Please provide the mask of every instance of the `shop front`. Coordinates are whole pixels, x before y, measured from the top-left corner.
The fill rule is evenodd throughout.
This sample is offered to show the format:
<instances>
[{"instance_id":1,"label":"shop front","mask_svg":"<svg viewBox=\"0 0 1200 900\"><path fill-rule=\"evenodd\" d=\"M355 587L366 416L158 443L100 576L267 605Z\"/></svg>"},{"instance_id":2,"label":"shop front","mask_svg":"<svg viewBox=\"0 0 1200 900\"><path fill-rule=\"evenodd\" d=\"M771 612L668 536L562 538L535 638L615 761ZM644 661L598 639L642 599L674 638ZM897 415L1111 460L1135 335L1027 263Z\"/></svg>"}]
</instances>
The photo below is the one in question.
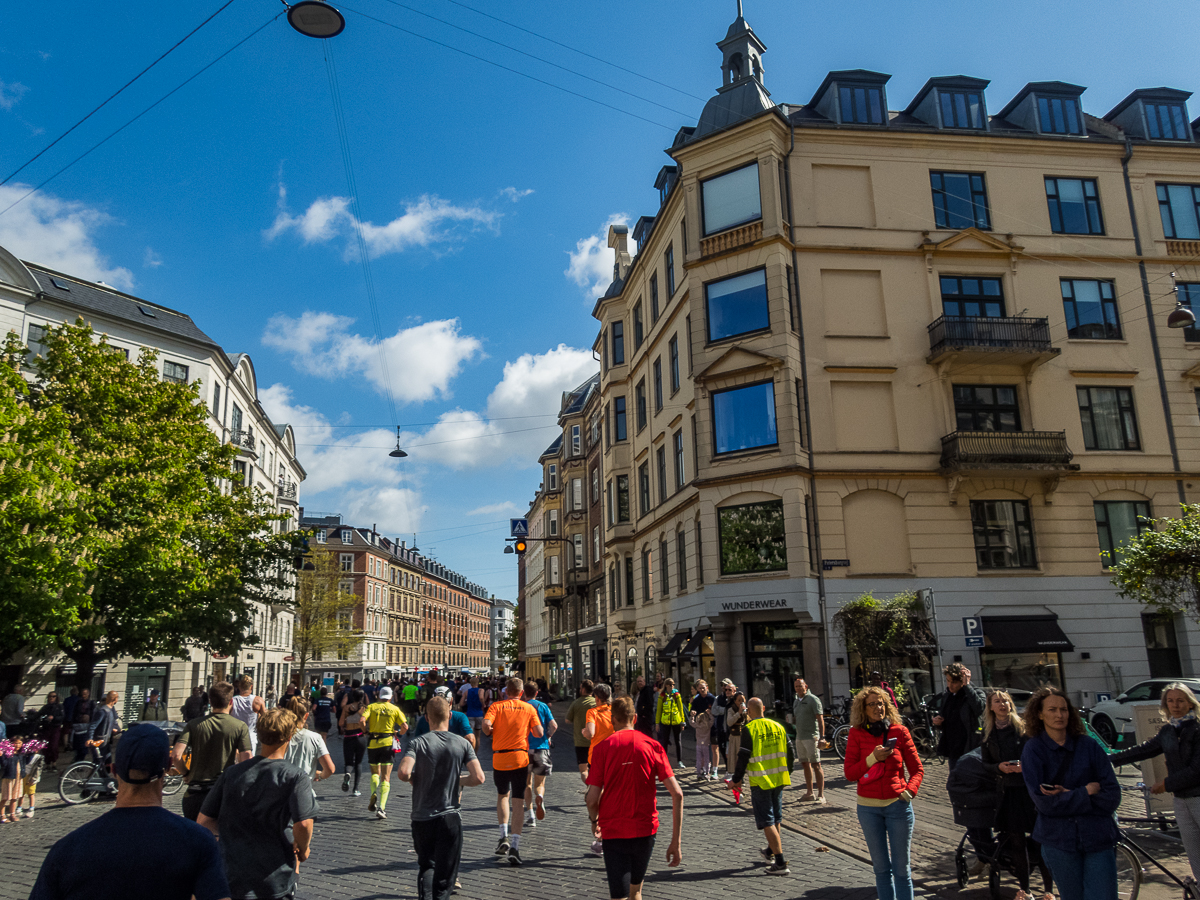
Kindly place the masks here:
<instances>
[{"instance_id":1,"label":"shop front","mask_svg":"<svg viewBox=\"0 0 1200 900\"><path fill-rule=\"evenodd\" d=\"M790 702L793 692L793 679L804 676L804 632L799 623L794 622L748 623L743 626L745 645L745 682L739 686L750 691L749 696L759 697L769 711L777 701Z\"/></svg>"},{"instance_id":2,"label":"shop front","mask_svg":"<svg viewBox=\"0 0 1200 900\"><path fill-rule=\"evenodd\" d=\"M986 688L999 688L1013 693L1020 706L1030 694L1042 687L1050 686L1065 690L1062 653L1074 651L1074 646L1062 630L1055 615L1033 616L983 616L984 647L979 651L981 670L979 684Z\"/></svg>"}]
</instances>

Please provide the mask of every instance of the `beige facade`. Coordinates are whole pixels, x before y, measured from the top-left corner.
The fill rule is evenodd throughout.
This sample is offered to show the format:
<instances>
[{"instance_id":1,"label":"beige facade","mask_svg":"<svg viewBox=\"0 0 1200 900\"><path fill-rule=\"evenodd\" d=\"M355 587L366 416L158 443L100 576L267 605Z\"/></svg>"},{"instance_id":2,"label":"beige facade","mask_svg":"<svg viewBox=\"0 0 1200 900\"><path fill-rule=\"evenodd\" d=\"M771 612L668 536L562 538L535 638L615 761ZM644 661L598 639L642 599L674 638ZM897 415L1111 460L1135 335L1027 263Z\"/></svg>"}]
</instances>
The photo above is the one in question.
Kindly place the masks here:
<instances>
[{"instance_id":1,"label":"beige facade","mask_svg":"<svg viewBox=\"0 0 1200 900\"><path fill-rule=\"evenodd\" d=\"M903 112L887 113L886 76L860 70L831 73L807 105L772 105L762 84L762 45L740 18L722 43L724 84L695 127L680 130L659 180L662 208L633 229L639 252L630 260L624 228L609 231L617 259L614 284L596 306L602 373L610 657L643 667L676 670L684 679L727 676L771 700L787 698L792 676L802 672L821 693L843 694L855 679L854 664L826 623L843 603L863 593L932 588L944 662L959 658L980 673L976 682L1021 688L1059 682L1086 702L1149 675L1194 671L1195 629L1183 620L1143 622L1142 609L1118 599L1100 558L1101 545L1132 535L1136 515L1168 516L1200 493L1200 333L1166 328L1166 317L1200 280L1196 196L1179 186L1200 185L1200 149L1190 128L1162 137L1187 114L1180 91L1140 91L1103 119L1083 114L1078 87L1057 82L1030 84L1003 112L989 116L985 80L933 79ZM986 640L983 649L967 646L967 627ZM906 677L927 688L914 659Z\"/></svg>"}]
</instances>

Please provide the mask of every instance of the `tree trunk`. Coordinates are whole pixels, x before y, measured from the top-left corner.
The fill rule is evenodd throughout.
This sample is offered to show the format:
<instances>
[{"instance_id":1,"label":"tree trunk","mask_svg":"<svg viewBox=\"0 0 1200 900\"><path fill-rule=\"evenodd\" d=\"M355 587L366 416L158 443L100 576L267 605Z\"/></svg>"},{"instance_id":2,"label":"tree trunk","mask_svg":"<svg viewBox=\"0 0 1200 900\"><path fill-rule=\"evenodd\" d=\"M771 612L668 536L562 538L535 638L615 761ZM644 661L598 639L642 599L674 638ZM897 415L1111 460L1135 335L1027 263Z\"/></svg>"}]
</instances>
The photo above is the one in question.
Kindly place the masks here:
<instances>
[{"instance_id":1,"label":"tree trunk","mask_svg":"<svg viewBox=\"0 0 1200 900\"><path fill-rule=\"evenodd\" d=\"M74 678L74 686L81 691L86 688L90 690L96 667L101 658L97 650L95 641L84 641L68 649L63 647L64 654L76 664L76 672ZM99 701L100 697L92 697L93 700Z\"/></svg>"}]
</instances>

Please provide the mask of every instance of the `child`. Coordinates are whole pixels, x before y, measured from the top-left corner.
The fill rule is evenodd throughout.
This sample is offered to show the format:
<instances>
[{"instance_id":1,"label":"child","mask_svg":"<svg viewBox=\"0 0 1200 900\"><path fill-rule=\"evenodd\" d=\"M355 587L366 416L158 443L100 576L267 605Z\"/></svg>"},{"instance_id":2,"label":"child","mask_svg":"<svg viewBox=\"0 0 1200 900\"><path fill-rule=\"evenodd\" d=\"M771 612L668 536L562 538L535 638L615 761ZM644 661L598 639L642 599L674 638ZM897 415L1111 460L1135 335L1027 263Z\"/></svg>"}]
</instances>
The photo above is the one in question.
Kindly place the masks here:
<instances>
[{"instance_id":1,"label":"child","mask_svg":"<svg viewBox=\"0 0 1200 900\"><path fill-rule=\"evenodd\" d=\"M712 765L712 758L710 741L714 720L710 711L706 710L694 715L693 722L696 744L696 773L698 778L705 779L713 777L715 770Z\"/></svg>"},{"instance_id":2,"label":"child","mask_svg":"<svg viewBox=\"0 0 1200 900\"><path fill-rule=\"evenodd\" d=\"M24 774L22 796L18 802L18 811L21 807L21 801L27 799L27 805L23 814L25 818L32 818L35 812L37 787L45 767L45 758L42 751L47 747L46 741L29 741L25 747Z\"/></svg>"},{"instance_id":3,"label":"child","mask_svg":"<svg viewBox=\"0 0 1200 900\"><path fill-rule=\"evenodd\" d=\"M0 741L0 825L18 822L17 807L21 791L22 762L21 757L23 742L22 738L17 737L9 741Z\"/></svg>"}]
</instances>

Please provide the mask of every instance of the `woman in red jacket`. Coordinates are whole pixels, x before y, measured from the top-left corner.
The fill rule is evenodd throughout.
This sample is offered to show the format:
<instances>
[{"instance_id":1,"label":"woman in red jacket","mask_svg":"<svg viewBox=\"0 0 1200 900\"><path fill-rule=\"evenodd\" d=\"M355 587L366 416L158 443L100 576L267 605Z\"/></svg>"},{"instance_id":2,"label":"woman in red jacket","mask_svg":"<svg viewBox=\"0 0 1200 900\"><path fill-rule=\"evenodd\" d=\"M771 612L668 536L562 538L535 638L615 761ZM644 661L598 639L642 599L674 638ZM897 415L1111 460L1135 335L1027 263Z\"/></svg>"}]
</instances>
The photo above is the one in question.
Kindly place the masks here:
<instances>
[{"instance_id":1,"label":"woman in red jacket","mask_svg":"<svg viewBox=\"0 0 1200 900\"><path fill-rule=\"evenodd\" d=\"M876 686L863 688L854 698L851 709L851 727L846 752L844 771L847 780L857 782L858 817L871 855L879 900L913 900L910 848L914 817L911 803L922 781L923 767L910 734L901 723L900 714L885 691Z\"/></svg>"}]
</instances>

